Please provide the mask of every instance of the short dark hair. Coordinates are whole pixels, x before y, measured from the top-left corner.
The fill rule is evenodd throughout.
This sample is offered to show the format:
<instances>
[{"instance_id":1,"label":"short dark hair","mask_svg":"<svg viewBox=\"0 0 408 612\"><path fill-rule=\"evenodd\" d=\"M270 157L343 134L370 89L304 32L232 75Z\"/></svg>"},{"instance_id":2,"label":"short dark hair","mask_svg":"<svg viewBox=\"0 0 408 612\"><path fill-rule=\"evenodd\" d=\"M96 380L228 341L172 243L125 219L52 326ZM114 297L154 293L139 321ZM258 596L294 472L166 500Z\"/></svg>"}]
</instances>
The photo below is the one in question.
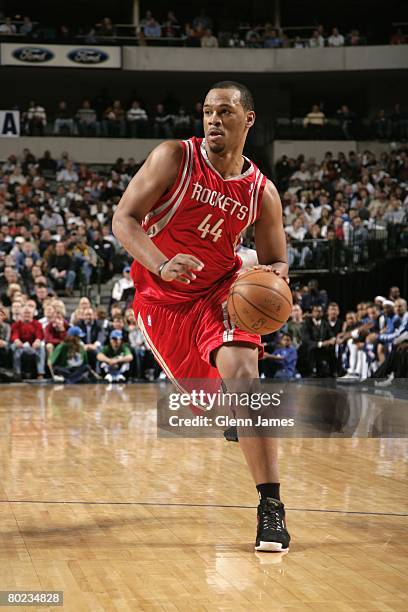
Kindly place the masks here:
<instances>
[{"instance_id":1,"label":"short dark hair","mask_svg":"<svg viewBox=\"0 0 408 612\"><path fill-rule=\"evenodd\" d=\"M254 102L252 94L248 88L243 84L233 81L221 81L214 84L210 89L235 89L240 92L241 96L240 100L242 106L245 111L255 111Z\"/></svg>"}]
</instances>

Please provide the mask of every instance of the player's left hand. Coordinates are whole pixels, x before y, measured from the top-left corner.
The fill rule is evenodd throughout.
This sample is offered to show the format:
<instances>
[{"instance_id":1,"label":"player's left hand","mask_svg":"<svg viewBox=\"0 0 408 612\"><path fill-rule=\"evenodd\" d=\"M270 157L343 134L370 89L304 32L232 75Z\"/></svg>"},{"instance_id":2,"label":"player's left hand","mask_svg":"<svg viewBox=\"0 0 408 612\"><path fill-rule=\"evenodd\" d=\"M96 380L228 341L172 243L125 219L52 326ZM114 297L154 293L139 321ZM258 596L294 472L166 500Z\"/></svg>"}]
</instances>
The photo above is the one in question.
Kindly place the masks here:
<instances>
[{"instance_id":1,"label":"player's left hand","mask_svg":"<svg viewBox=\"0 0 408 612\"><path fill-rule=\"evenodd\" d=\"M273 264L271 265L262 265L258 264L250 268L250 270L260 270L274 273L278 276L282 277L289 285L290 281L290 280L288 276L283 275L281 270L277 268L275 268Z\"/></svg>"}]
</instances>

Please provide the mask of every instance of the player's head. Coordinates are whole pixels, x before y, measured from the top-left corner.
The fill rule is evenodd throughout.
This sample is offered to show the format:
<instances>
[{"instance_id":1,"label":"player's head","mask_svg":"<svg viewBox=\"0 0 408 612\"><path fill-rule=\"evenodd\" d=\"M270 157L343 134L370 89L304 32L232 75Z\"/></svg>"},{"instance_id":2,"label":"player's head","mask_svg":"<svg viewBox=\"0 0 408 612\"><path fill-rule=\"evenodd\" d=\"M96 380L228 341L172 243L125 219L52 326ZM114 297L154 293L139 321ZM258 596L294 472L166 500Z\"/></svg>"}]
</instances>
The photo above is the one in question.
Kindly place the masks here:
<instances>
[{"instance_id":1,"label":"player's head","mask_svg":"<svg viewBox=\"0 0 408 612\"><path fill-rule=\"evenodd\" d=\"M204 102L204 130L206 141L210 150L215 153L221 153L244 144L248 131L255 121L254 104L252 94L246 86L232 81L223 81L214 84L208 92Z\"/></svg>"}]
</instances>

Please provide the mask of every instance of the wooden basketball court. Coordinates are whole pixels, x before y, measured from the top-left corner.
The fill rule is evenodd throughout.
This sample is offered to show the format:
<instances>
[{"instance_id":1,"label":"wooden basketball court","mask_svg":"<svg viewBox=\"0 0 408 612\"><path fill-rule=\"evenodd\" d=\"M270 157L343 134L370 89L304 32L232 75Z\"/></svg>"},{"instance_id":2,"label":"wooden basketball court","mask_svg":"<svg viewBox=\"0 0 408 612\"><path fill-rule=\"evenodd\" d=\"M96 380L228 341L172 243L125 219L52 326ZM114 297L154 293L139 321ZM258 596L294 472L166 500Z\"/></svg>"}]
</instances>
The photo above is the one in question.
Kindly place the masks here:
<instances>
[{"instance_id":1,"label":"wooden basketball court","mask_svg":"<svg viewBox=\"0 0 408 612\"><path fill-rule=\"evenodd\" d=\"M0 499L0 590L64 590L64 608L37 608L79 611L136 610L193 611L312 610L321 612L404 611L408 610L407 558L407 441L398 439L293 439L281 441L281 485L292 542L289 554L254 553L257 496L237 444L218 439L158 439L156 429L156 385L102 386L50 386L8 385L0 388L1 462Z\"/></svg>"}]
</instances>

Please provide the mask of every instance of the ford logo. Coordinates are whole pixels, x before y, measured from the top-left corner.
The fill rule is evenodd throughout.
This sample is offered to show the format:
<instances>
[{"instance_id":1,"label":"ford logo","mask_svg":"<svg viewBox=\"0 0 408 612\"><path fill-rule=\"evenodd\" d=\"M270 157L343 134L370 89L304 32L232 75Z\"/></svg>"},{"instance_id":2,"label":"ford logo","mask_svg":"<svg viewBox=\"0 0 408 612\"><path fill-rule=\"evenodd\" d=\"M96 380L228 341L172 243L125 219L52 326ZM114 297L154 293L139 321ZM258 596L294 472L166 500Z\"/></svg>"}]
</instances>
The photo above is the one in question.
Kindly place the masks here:
<instances>
[{"instance_id":1,"label":"ford logo","mask_svg":"<svg viewBox=\"0 0 408 612\"><path fill-rule=\"evenodd\" d=\"M42 63L50 61L54 58L54 54L49 49L41 47L22 47L13 51L13 57L18 60L23 62L32 63Z\"/></svg>"},{"instance_id":2,"label":"ford logo","mask_svg":"<svg viewBox=\"0 0 408 612\"><path fill-rule=\"evenodd\" d=\"M76 63L83 64L99 64L109 59L109 55L105 52L101 50L94 48L79 48L71 51L67 54L68 58L72 61Z\"/></svg>"}]
</instances>

